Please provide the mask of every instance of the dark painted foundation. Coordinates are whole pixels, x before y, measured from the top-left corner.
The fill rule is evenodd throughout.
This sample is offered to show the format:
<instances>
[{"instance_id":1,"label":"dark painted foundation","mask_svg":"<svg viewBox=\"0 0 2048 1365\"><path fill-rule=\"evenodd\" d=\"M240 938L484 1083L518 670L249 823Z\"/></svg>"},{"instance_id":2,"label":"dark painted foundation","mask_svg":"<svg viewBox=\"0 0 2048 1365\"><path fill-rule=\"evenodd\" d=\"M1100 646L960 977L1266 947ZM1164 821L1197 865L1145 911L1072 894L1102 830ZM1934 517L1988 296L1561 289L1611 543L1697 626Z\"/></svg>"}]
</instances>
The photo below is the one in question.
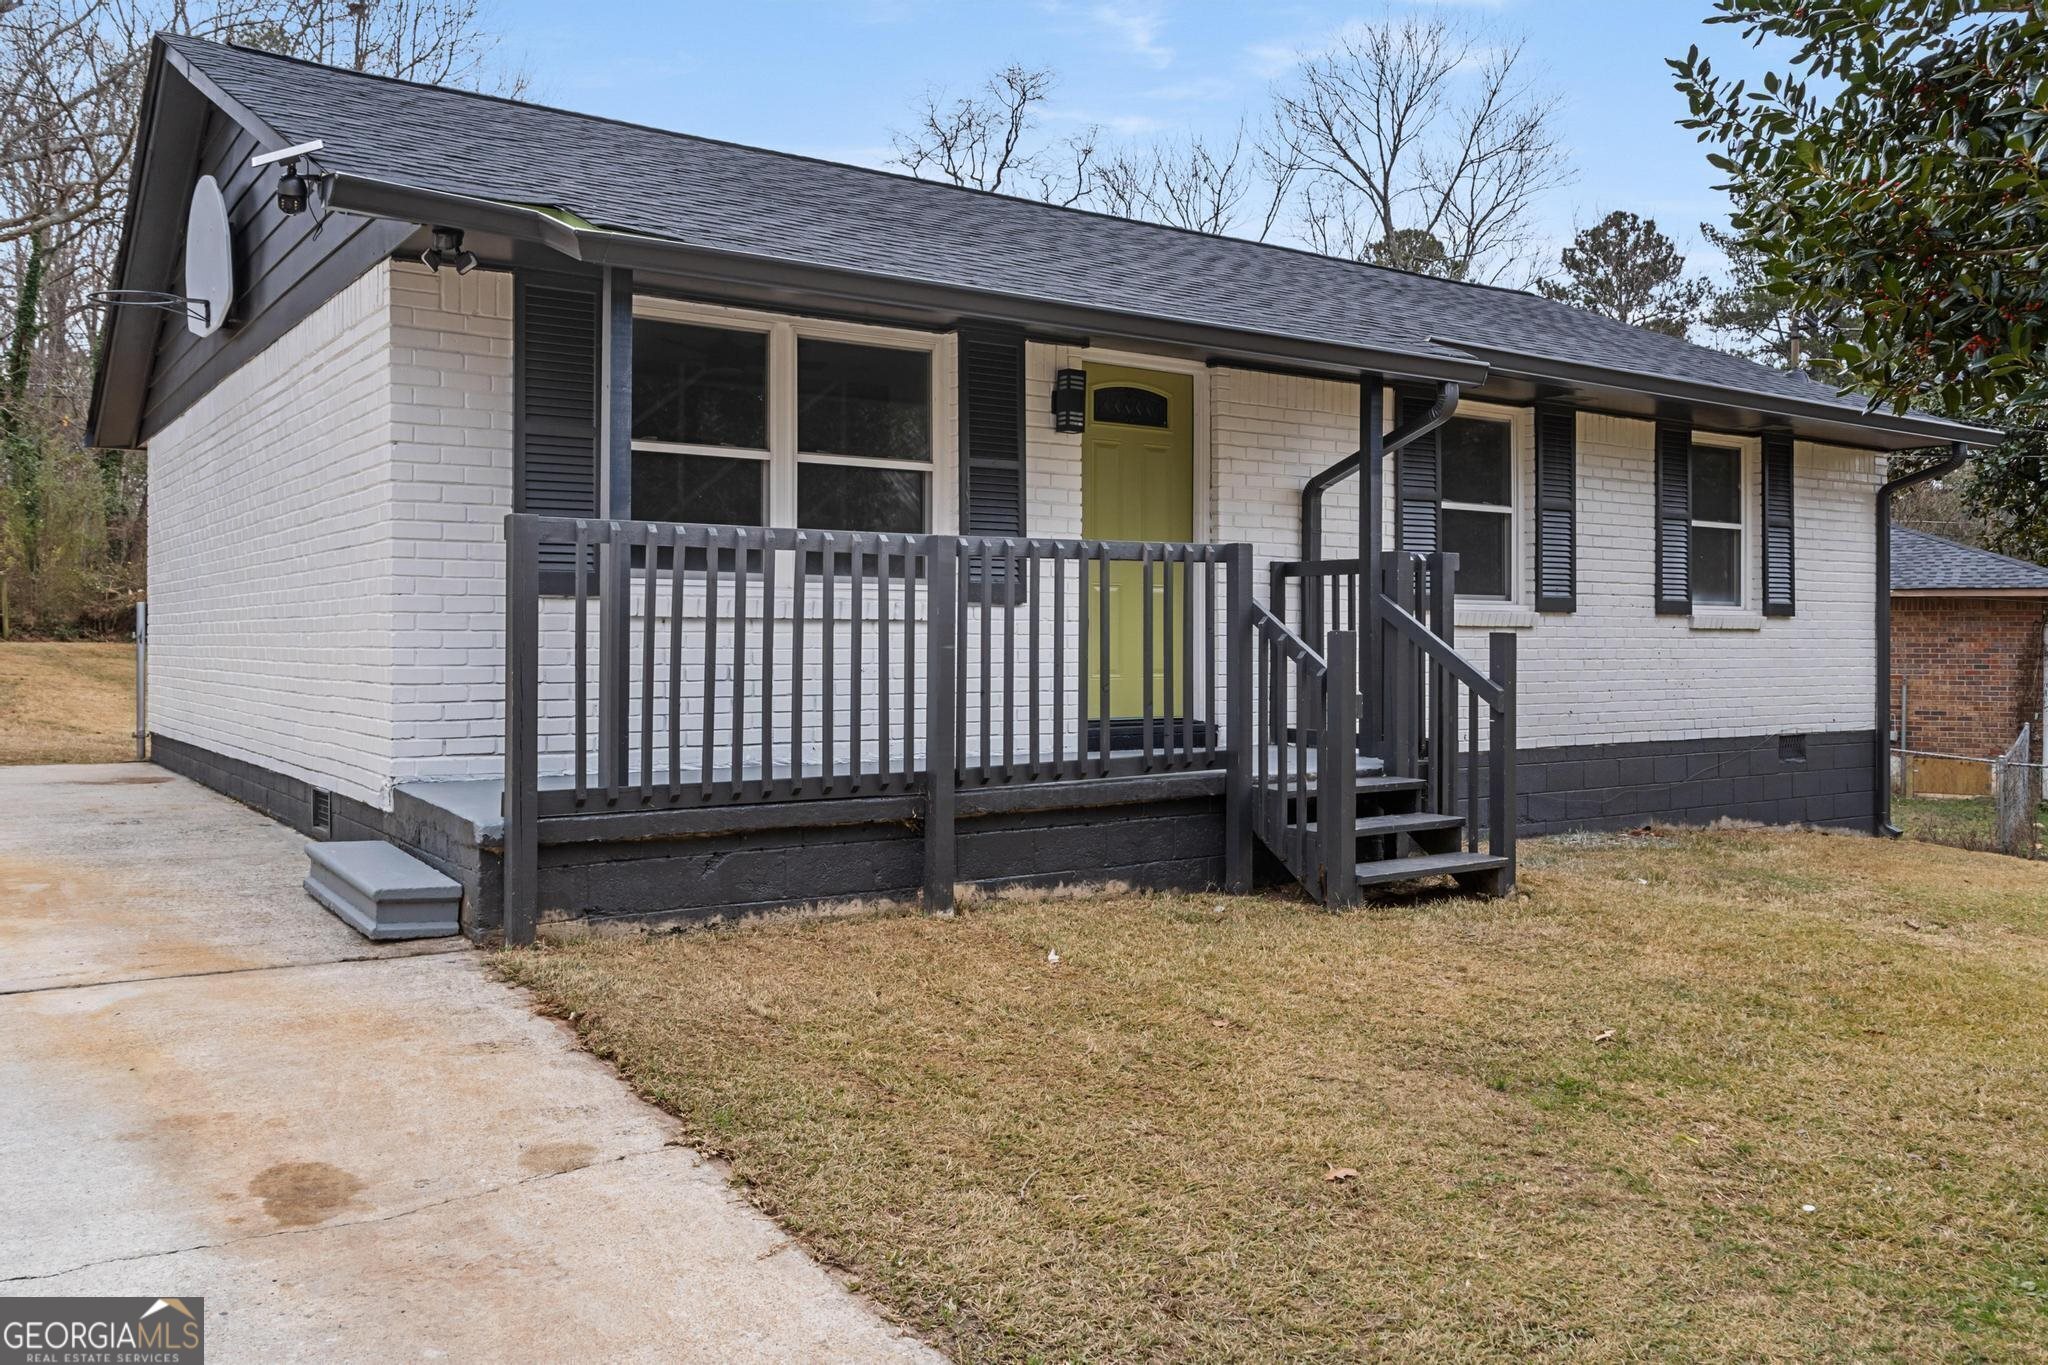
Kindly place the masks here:
<instances>
[{"instance_id":1,"label":"dark painted foundation","mask_svg":"<svg viewBox=\"0 0 2048 1365\"><path fill-rule=\"evenodd\" d=\"M545 821L539 863L539 904L544 920L577 916L692 926L803 904L917 898L923 877L923 838L915 797L677 811L665 817L584 817ZM1661 823L1704 824L1720 818L1869 830L1874 809L1873 736L1868 732L1529 749L1517 755L1521 831L1527 835ZM1222 883L1224 822L1221 774L1190 774L962 791L957 827L959 880L987 887L1118 881L1150 889L1204 889ZM155 761L319 839L385 838L462 883L464 933L481 942L497 936L502 909L501 818L495 785L487 783L416 784L397 790L390 813L335 795L327 828L313 827L314 790L302 781L171 739L152 736ZM1262 881L1286 880L1275 862L1261 857Z\"/></svg>"},{"instance_id":2,"label":"dark painted foundation","mask_svg":"<svg viewBox=\"0 0 2048 1365\"><path fill-rule=\"evenodd\" d=\"M1630 828L1648 823L1705 824L1724 817L1777 825L1802 825L1870 831L1875 814L1874 732L1864 731L1560 747L1522 751L1517 755L1517 780L1522 834L1537 835L1573 830Z\"/></svg>"},{"instance_id":3,"label":"dark painted foundation","mask_svg":"<svg viewBox=\"0 0 2048 1365\"><path fill-rule=\"evenodd\" d=\"M329 820L325 826L315 824L315 788L304 780L154 733L150 737L151 761L247 805L316 841L387 840L462 884L464 930L480 906L490 904L494 917L503 898L497 858L480 847L476 826L455 814L399 791L390 813L341 795L328 795Z\"/></svg>"}]
</instances>

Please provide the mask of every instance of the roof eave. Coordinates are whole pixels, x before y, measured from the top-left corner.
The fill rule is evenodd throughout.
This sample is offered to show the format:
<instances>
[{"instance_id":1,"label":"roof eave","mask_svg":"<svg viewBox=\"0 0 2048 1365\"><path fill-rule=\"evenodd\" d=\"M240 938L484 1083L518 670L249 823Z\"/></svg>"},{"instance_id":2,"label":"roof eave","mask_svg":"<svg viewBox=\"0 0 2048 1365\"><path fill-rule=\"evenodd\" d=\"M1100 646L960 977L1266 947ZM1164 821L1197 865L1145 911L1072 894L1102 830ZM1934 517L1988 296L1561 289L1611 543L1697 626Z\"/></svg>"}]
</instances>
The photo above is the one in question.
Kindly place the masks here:
<instances>
[{"instance_id":1,"label":"roof eave","mask_svg":"<svg viewBox=\"0 0 2048 1365\"><path fill-rule=\"evenodd\" d=\"M578 229L534 208L337 172L331 186L330 206L338 210L415 222L436 222L539 242L585 265L666 271L730 285L787 289L844 304L884 306L914 305L942 312L1096 337L1175 344L1241 358L1327 368L1334 379L1369 372L1399 378L1477 386L1488 376L1485 364L1461 357L1421 356L1268 334L1097 307L1084 307L988 291L700 247L668 239L596 228Z\"/></svg>"},{"instance_id":2,"label":"roof eave","mask_svg":"<svg viewBox=\"0 0 2048 1365\"><path fill-rule=\"evenodd\" d=\"M1779 415L1839 425L1900 440L1887 443L1890 448L1905 449L1920 445L1961 443L1979 447L1995 446L2005 438L2002 431L1920 415L1876 412L1691 380L1556 359L1458 339L1431 337L1435 341L1464 350L1486 362L1494 374L1536 382L1604 388L1654 399L1752 409Z\"/></svg>"}]
</instances>

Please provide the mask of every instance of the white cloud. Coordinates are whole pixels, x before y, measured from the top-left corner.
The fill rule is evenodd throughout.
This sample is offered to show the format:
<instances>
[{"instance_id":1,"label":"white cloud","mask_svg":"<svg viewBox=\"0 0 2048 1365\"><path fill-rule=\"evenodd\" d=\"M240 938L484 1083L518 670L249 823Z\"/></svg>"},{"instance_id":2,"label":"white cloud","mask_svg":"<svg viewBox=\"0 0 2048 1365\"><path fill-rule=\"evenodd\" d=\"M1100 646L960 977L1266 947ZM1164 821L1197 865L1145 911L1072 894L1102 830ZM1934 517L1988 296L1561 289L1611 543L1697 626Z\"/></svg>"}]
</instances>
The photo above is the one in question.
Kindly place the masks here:
<instances>
[{"instance_id":1,"label":"white cloud","mask_svg":"<svg viewBox=\"0 0 2048 1365\"><path fill-rule=\"evenodd\" d=\"M1092 7L1088 13L1091 20L1117 37L1140 59L1157 68L1163 68L1171 64L1174 52L1159 40L1165 23L1163 13L1156 5L1129 5L1102 3Z\"/></svg>"}]
</instances>

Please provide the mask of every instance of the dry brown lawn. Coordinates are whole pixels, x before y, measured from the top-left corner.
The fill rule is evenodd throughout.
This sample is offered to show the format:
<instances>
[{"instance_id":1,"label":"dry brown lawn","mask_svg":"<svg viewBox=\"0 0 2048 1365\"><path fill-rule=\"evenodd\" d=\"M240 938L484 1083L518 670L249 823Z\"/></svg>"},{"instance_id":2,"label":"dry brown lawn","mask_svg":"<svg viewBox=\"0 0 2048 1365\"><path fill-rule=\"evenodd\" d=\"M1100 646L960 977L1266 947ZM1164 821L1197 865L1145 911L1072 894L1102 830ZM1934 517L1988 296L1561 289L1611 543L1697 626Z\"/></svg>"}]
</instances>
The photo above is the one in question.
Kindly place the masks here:
<instances>
[{"instance_id":1,"label":"dry brown lawn","mask_svg":"<svg viewBox=\"0 0 2048 1365\"><path fill-rule=\"evenodd\" d=\"M135 648L128 642L9 642L0 642L0 765L55 763L117 762L133 758Z\"/></svg>"},{"instance_id":2,"label":"dry brown lawn","mask_svg":"<svg viewBox=\"0 0 2048 1365\"><path fill-rule=\"evenodd\" d=\"M657 938L590 937L496 959L730 1167L752 1198L899 1318L964 1360L1136 1360L1430 1358L2043 1359L2048 1338L2048 865L1910 842L1727 829L1530 843L1519 900L1411 899L1336 918L1296 899L1125 895L983 903L946 922L898 913Z\"/></svg>"}]
</instances>

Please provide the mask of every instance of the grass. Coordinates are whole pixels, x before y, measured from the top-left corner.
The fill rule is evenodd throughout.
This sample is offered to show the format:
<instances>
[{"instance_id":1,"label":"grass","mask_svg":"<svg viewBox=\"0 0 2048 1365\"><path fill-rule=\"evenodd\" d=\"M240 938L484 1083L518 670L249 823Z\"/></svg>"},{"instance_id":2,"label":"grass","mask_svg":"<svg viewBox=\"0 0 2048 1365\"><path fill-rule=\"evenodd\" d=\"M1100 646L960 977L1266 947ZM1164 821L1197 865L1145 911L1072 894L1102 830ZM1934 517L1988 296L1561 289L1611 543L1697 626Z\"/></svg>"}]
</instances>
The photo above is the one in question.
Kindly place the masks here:
<instances>
[{"instance_id":1,"label":"grass","mask_svg":"<svg viewBox=\"0 0 2048 1365\"><path fill-rule=\"evenodd\" d=\"M1335 917L1294 898L1130 895L982 902L951 921L882 914L667 937L590 937L495 959L730 1168L753 1199L902 1320L963 1360L1468 1358L2041 1359L2048 1338L2048 866L1989 855L1843 836L1728 829L1526 843L1522 898L1414 900Z\"/></svg>"},{"instance_id":2,"label":"grass","mask_svg":"<svg viewBox=\"0 0 2048 1365\"><path fill-rule=\"evenodd\" d=\"M1893 821L1911 838L1969 849L1992 849L1995 837L1995 805L1989 797L1912 797L1894 796L1893 801ZM2048 806L2044 806L2036 817L2040 842L2048 842Z\"/></svg>"},{"instance_id":3,"label":"grass","mask_svg":"<svg viewBox=\"0 0 2048 1365\"><path fill-rule=\"evenodd\" d=\"M132 759L134 751L134 646L127 642L14 642L0 642L0 765L109 762Z\"/></svg>"}]
</instances>

